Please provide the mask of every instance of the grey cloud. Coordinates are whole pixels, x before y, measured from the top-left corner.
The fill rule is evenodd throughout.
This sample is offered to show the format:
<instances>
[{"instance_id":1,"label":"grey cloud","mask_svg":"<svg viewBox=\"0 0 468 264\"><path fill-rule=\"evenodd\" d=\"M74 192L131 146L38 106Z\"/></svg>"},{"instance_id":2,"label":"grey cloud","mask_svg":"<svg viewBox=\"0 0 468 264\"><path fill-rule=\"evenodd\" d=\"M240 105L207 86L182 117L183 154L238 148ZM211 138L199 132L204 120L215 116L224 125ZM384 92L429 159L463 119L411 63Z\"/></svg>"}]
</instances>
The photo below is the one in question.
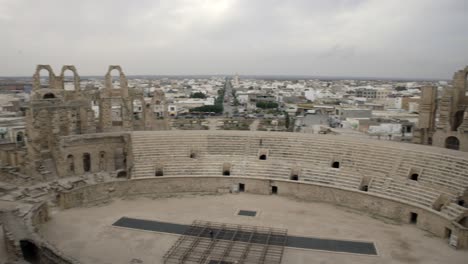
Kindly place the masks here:
<instances>
[{"instance_id":1,"label":"grey cloud","mask_svg":"<svg viewBox=\"0 0 468 264\"><path fill-rule=\"evenodd\" d=\"M468 7L463 0L397 0L393 1L345 0L316 1L304 0L289 1L269 0L194 0L126 1L0 0L0 76L17 75L31 75L36 64L51 64L56 68L63 64L75 64L81 74L103 74L108 64L121 64L127 74L213 74L238 72L242 74L289 74L312 75L450 78L454 71L468 64L468 36L465 32L468 19Z\"/></svg>"}]
</instances>

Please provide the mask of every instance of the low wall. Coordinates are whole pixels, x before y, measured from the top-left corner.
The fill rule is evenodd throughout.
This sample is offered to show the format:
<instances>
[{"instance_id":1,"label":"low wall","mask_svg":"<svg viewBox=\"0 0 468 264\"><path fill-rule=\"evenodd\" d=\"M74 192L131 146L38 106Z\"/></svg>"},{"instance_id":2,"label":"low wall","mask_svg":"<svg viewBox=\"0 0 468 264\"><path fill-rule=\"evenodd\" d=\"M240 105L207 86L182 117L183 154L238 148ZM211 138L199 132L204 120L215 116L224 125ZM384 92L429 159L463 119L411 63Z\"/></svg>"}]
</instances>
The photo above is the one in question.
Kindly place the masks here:
<instances>
[{"instance_id":1,"label":"low wall","mask_svg":"<svg viewBox=\"0 0 468 264\"><path fill-rule=\"evenodd\" d=\"M453 236L457 236L458 248L468 248L468 233L466 229L446 218L439 212L413 204L408 204L385 197L356 190L338 188L327 185L279 180L274 180L259 178L231 177L159 177L157 178L145 178L126 181L111 182L88 186L60 193L58 199L59 206L64 209L88 205L105 201L115 197L123 197L147 195L154 196L188 192L195 193L209 193L226 192L242 183L245 185L245 192L267 195L271 194L271 187L276 186L278 190L278 195L290 197L306 201L312 201L325 202L358 210L371 214L384 217L405 223L410 223L410 213L418 214L416 226L442 238L447 238L447 228L451 230Z\"/></svg>"}]
</instances>

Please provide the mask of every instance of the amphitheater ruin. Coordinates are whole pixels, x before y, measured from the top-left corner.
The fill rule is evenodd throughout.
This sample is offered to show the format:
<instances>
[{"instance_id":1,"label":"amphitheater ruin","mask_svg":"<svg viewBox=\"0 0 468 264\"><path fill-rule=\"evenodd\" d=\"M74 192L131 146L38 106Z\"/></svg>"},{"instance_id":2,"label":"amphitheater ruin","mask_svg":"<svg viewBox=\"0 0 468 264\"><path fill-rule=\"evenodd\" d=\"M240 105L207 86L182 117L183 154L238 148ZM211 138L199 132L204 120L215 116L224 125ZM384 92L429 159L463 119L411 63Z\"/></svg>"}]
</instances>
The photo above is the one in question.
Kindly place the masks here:
<instances>
[{"instance_id":1,"label":"amphitheater ruin","mask_svg":"<svg viewBox=\"0 0 468 264\"><path fill-rule=\"evenodd\" d=\"M468 258L468 152L454 150L445 138L459 137L459 150L467 150L465 142L468 115L464 113L468 99L465 93L467 69L455 74L454 87L448 90L441 101L440 126L435 125L435 89L427 88L423 96L425 111L421 116L419 145L332 135L279 132L207 131L169 131L164 94L156 90L151 104L145 104L142 95L128 87L126 78L120 66L110 66L105 76L106 86L100 90L80 90L80 78L74 66L63 66L60 76L56 76L49 65L39 65L33 77L34 85L27 114L27 131L18 131L17 142L0 146L1 167L0 206L5 250L0 253L6 255L9 263L168 263L465 263ZM63 88L64 72L68 70L73 72L76 89L69 91ZM132 109L134 100L140 100L145 109L140 116L135 116ZM39 75L41 69L49 72L49 86L41 85ZM111 71L118 71L121 87L113 87ZM91 104L99 104L99 114L93 111ZM434 146L425 146L431 137ZM162 110L154 115L155 108Z\"/></svg>"}]
</instances>

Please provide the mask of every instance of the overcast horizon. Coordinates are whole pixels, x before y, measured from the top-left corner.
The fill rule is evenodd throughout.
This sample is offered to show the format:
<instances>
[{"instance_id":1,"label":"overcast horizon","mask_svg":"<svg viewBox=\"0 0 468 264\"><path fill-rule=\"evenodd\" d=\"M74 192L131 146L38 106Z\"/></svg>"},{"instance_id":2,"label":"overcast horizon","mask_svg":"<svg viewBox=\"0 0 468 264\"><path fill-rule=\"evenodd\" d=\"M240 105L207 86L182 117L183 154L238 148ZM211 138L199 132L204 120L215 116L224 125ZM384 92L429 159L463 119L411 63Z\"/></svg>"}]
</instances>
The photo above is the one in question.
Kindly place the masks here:
<instances>
[{"instance_id":1,"label":"overcast horizon","mask_svg":"<svg viewBox=\"0 0 468 264\"><path fill-rule=\"evenodd\" d=\"M127 75L222 75L226 74L253 75L294 75L340 77L366 77L418 79L451 79L454 72L468 66L468 3L463 0L408 0L382 1L362 0L298 1L258 0L202 0L120 1L0 0L0 76L32 76L37 64L50 64L57 75L62 65L68 64L75 65L80 75L102 76L106 73L108 65L119 64Z\"/></svg>"}]
</instances>

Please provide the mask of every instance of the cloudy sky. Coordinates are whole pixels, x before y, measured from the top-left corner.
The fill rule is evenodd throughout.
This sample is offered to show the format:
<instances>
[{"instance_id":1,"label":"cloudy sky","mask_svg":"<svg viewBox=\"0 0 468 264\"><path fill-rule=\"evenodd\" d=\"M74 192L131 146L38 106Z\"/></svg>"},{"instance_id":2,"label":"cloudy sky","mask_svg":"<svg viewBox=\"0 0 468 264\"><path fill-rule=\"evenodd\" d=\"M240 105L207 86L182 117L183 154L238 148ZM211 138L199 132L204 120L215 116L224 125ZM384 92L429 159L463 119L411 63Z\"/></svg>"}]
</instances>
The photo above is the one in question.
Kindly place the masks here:
<instances>
[{"instance_id":1,"label":"cloudy sky","mask_svg":"<svg viewBox=\"0 0 468 264\"><path fill-rule=\"evenodd\" d=\"M60 0L0 0L0 76L22 75L31 76L36 64L51 64L57 72L62 64L75 64L80 75L104 75L108 64L121 64L126 74L253 74L282 74L326 76L399 77L451 78L455 71L468 65L468 0L228 0Z\"/></svg>"}]
</instances>

